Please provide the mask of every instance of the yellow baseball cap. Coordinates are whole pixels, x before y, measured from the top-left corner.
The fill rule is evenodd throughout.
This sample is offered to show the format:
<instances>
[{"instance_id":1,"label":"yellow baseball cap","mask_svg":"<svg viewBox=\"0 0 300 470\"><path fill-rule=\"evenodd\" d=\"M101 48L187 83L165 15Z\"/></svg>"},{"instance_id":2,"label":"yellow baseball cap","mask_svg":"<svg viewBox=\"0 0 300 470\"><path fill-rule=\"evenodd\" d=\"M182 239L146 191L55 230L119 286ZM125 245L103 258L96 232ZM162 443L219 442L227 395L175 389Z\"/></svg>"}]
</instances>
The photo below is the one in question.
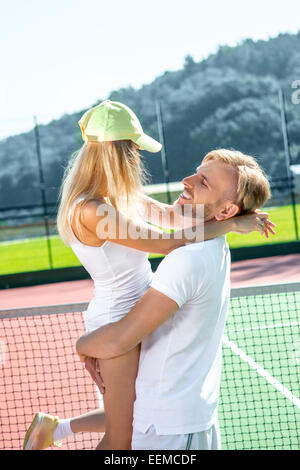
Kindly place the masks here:
<instances>
[{"instance_id":1,"label":"yellow baseball cap","mask_svg":"<svg viewBox=\"0 0 300 470\"><path fill-rule=\"evenodd\" d=\"M130 140L136 143L141 150L145 150L154 153L159 152L163 148L161 144L149 136L145 134L137 117L131 109L125 105L119 102L108 100L105 101L85 112L78 123L82 132L82 137L85 142L98 142L122 140Z\"/></svg>"}]
</instances>

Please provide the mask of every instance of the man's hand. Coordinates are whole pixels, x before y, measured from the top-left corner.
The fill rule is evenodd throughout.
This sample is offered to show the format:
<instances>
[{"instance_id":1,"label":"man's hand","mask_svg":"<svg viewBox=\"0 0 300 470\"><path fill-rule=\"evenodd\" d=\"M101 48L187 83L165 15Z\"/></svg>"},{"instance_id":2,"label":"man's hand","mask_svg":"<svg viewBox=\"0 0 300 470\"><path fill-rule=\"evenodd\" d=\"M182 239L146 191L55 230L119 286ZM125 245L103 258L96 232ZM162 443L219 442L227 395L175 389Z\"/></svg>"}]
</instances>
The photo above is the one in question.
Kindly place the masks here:
<instances>
[{"instance_id":1,"label":"man's hand","mask_svg":"<svg viewBox=\"0 0 300 470\"><path fill-rule=\"evenodd\" d=\"M96 358L86 357L85 362L85 368L89 373L91 377L98 387L101 394L105 394L105 386L101 375L99 366L99 362Z\"/></svg>"},{"instance_id":2,"label":"man's hand","mask_svg":"<svg viewBox=\"0 0 300 470\"><path fill-rule=\"evenodd\" d=\"M96 358L89 357L83 354L78 353L81 362L85 364L85 368L89 373L92 379L96 384L101 394L104 394L105 390L105 386L102 377L100 373L99 362Z\"/></svg>"},{"instance_id":3,"label":"man's hand","mask_svg":"<svg viewBox=\"0 0 300 470\"><path fill-rule=\"evenodd\" d=\"M81 362L84 363L85 363L85 361L87 357L86 355L82 354L77 352L78 355Z\"/></svg>"}]
</instances>

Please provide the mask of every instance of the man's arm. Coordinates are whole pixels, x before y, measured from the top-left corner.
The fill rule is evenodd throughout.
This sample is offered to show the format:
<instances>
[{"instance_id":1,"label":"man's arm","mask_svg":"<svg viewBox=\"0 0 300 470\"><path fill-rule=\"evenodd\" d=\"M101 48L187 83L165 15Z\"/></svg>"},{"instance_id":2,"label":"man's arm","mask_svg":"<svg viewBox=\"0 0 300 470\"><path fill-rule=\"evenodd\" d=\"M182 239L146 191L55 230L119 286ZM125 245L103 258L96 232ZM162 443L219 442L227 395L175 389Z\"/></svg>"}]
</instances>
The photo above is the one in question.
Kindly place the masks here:
<instances>
[{"instance_id":1,"label":"man's arm","mask_svg":"<svg viewBox=\"0 0 300 470\"><path fill-rule=\"evenodd\" d=\"M88 356L103 359L107 359L122 355L131 350L173 314L178 310L178 304L173 300L155 289L150 287L128 314L118 322L107 325L82 336L77 340L76 347L78 355Z\"/></svg>"}]
</instances>

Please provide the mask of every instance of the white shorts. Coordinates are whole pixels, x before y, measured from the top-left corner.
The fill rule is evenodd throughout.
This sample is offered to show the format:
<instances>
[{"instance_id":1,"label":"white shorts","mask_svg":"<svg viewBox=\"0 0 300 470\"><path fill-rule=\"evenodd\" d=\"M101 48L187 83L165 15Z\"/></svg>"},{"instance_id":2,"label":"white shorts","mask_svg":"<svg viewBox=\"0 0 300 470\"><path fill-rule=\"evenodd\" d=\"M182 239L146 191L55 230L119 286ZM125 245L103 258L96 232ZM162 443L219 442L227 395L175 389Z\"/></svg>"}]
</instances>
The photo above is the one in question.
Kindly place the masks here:
<instances>
[{"instance_id":1,"label":"white shorts","mask_svg":"<svg viewBox=\"0 0 300 470\"><path fill-rule=\"evenodd\" d=\"M132 449L135 450L221 450L221 443L219 427L218 423L217 423L205 431L191 434L173 435L156 435L155 428L153 425L144 433L133 429L132 444Z\"/></svg>"}]
</instances>

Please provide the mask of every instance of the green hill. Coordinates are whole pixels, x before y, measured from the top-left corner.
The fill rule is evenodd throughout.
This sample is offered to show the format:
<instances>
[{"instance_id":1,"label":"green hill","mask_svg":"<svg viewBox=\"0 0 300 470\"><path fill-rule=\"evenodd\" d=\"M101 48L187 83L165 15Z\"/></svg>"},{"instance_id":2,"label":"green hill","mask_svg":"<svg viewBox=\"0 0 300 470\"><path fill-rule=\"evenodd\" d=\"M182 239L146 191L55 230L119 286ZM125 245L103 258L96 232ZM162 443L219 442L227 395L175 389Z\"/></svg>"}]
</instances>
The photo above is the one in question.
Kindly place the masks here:
<instances>
[{"instance_id":1,"label":"green hill","mask_svg":"<svg viewBox=\"0 0 300 470\"><path fill-rule=\"evenodd\" d=\"M300 32L296 35L282 34L267 41L253 41L249 39L234 47L222 46L216 53L199 62L187 55L183 68L174 72L166 72L138 90L130 87L114 91L108 96L102 96L99 88L99 102L107 98L122 101L133 109L140 118L145 131L158 138L155 105L157 99L161 100L165 127L166 146L171 181L178 181L185 175L190 174L209 150L220 147L234 148L256 156L270 177L285 176L285 168L278 99L278 84L282 86L286 94L288 126L293 163L300 163L300 106L291 103L292 82L300 77ZM40 200L33 131L4 139L0 143L0 163L1 167L0 186L0 207L33 203ZM77 121L85 109L78 113L67 115L40 127L42 157L45 173L48 199L55 202L64 168L70 156L82 143ZM162 182L162 170L159 157L144 153L145 161L154 183Z\"/></svg>"}]
</instances>

